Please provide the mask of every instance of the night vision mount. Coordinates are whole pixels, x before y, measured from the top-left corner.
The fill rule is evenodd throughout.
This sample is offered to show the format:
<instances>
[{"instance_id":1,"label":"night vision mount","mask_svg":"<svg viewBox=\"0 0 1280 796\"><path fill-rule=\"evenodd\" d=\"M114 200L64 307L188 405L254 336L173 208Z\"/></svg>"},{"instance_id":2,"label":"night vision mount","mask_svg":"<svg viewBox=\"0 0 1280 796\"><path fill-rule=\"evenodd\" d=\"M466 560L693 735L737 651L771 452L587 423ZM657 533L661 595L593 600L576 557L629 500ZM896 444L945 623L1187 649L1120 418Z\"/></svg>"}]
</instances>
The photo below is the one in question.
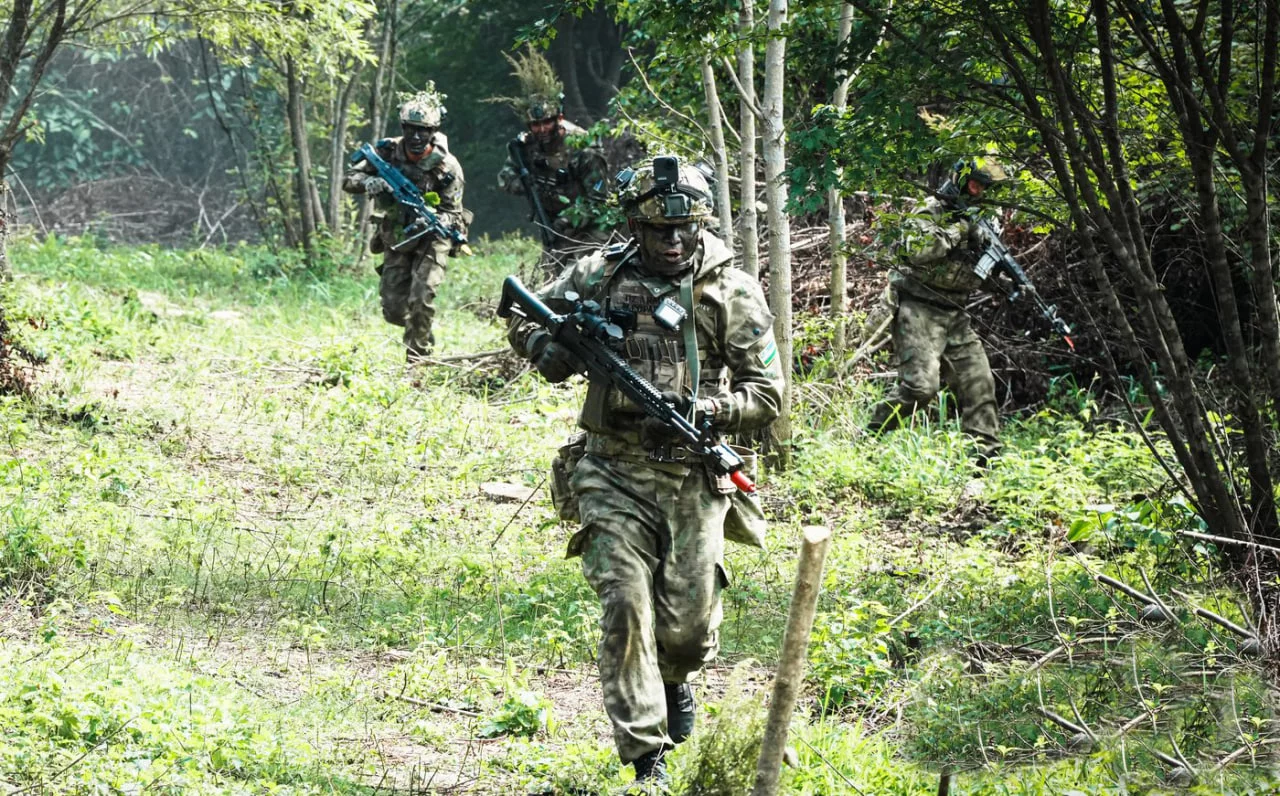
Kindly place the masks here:
<instances>
[{"instance_id":1,"label":"night vision mount","mask_svg":"<svg viewBox=\"0 0 1280 796\"><path fill-rule=\"evenodd\" d=\"M654 186L633 199L627 200L626 204L634 207L655 196L659 201L664 217L670 219L687 218L692 215L694 199L701 199L710 203L710 197L703 191L679 180L679 159L674 156L658 156L652 162ZM638 177L636 170L629 168L620 171L616 179L619 192L625 191Z\"/></svg>"}]
</instances>

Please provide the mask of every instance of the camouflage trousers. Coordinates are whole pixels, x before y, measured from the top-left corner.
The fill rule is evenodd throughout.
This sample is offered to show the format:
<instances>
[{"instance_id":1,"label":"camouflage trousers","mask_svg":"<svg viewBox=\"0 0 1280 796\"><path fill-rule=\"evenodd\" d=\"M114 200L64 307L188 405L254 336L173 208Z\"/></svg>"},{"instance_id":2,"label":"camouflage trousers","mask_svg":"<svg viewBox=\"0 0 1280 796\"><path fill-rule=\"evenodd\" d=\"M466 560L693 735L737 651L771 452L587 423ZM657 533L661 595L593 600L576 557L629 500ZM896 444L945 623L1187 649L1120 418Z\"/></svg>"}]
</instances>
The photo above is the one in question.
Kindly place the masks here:
<instances>
[{"instance_id":1,"label":"camouflage trousers","mask_svg":"<svg viewBox=\"0 0 1280 796\"><path fill-rule=\"evenodd\" d=\"M380 268L380 295L383 317L390 324L404 327L403 339L408 359L412 361L429 354L434 344L432 326L435 312L434 303L437 290L445 275L445 263L450 251L450 242L436 239L418 249L404 252L388 251Z\"/></svg>"},{"instance_id":2,"label":"camouflage trousers","mask_svg":"<svg viewBox=\"0 0 1280 796\"><path fill-rule=\"evenodd\" d=\"M597 594L602 608L598 662L605 704L621 761L628 763L651 751L674 746L667 732L667 708L663 685L687 682L717 654L722 610L720 595L725 584L723 526L730 499L714 489L701 465L683 473L667 472L648 465L587 454L576 467L571 483L578 498L583 527L570 543L570 556L581 554L584 575Z\"/></svg>"},{"instance_id":3,"label":"camouflage trousers","mask_svg":"<svg viewBox=\"0 0 1280 796\"><path fill-rule=\"evenodd\" d=\"M994 381L985 351L971 325L968 313L960 308L947 308L924 302L906 293L899 293L897 310L892 327L893 345L898 363L898 381L891 393L873 408L870 428L875 432L897 428L917 409L933 400L944 380L956 395L960 405L962 430L977 441L979 459L997 454L1000 448Z\"/></svg>"}]
</instances>

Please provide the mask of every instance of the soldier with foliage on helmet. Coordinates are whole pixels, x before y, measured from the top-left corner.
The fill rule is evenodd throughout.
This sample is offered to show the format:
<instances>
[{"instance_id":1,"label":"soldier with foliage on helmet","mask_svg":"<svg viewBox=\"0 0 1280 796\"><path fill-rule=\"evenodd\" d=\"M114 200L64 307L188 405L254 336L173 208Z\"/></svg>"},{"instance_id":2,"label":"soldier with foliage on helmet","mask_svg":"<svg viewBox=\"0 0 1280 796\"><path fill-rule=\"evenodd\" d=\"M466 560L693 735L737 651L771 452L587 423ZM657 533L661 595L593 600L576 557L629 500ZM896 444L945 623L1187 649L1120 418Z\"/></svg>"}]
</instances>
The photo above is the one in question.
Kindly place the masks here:
<instances>
[{"instance_id":1,"label":"soldier with foliage on helmet","mask_svg":"<svg viewBox=\"0 0 1280 796\"><path fill-rule=\"evenodd\" d=\"M987 158L959 163L951 181L904 222L894 245L896 260L891 267L885 298L894 314L892 325L893 346L898 363L898 384L873 410L869 430L876 434L898 427L917 409L932 402L945 380L960 404L962 430L975 441L973 460L982 469L1001 448L994 381L985 350L973 329L966 307L973 292L984 285L974 268L983 247L972 204L993 183L1006 178L1000 166Z\"/></svg>"},{"instance_id":2,"label":"soldier with foliage on helmet","mask_svg":"<svg viewBox=\"0 0 1280 796\"><path fill-rule=\"evenodd\" d=\"M347 192L372 196L378 212L374 217L377 228L369 246L373 253L385 253L379 269L382 315L387 322L404 328L403 339L409 363L426 358L435 343L432 329L435 295L444 277L447 257L454 253L451 240L428 234L404 246L399 245L416 234L410 225L414 217L394 200L389 186L366 161L347 171L342 188ZM399 117L403 135L378 141L375 148L380 156L415 184L445 225L465 232L472 215L463 209L464 175L458 160L449 152L447 138L439 129L446 112L443 95L430 80L423 91L400 95Z\"/></svg>"},{"instance_id":3,"label":"soldier with foliage on helmet","mask_svg":"<svg viewBox=\"0 0 1280 796\"><path fill-rule=\"evenodd\" d=\"M609 170L603 149L589 140L586 130L564 119L562 87L548 61L540 54L531 50L514 58L508 56L521 87L522 97L492 99L508 103L522 118L528 128L512 142L507 160L498 177L499 187L507 193L526 196L532 204L532 217L544 245L540 264L546 277L556 276L564 265L603 246L611 236L613 220L607 206ZM521 162L535 190L531 197L521 176Z\"/></svg>"},{"instance_id":4,"label":"soldier with foliage on helmet","mask_svg":"<svg viewBox=\"0 0 1280 796\"><path fill-rule=\"evenodd\" d=\"M726 477L717 477L665 427L611 387L591 381L579 419L581 459L558 462L567 483L553 485L553 499L563 519L578 519L582 525L569 542L569 556L581 556L584 575L597 594L602 607L599 665L605 703L621 760L634 766L638 781L665 779L664 754L691 734L696 711L690 680L716 655L722 611L720 594L727 581L723 564L725 539L763 545L763 514L749 520L750 502ZM661 156L651 164L618 175L618 201L634 239L579 259L537 293L555 312L572 312L575 300L596 300L624 331L617 352L696 425L707 422L716 433L752 432L775 420L780 407L783 378L768 305L758 282L734 266L732 251L704 227L713 212L709 187L701 171ZM583 367L539 325L516 320L508 331L512 347L552 383L564 382Z\"/></svg>"}]
</instances>

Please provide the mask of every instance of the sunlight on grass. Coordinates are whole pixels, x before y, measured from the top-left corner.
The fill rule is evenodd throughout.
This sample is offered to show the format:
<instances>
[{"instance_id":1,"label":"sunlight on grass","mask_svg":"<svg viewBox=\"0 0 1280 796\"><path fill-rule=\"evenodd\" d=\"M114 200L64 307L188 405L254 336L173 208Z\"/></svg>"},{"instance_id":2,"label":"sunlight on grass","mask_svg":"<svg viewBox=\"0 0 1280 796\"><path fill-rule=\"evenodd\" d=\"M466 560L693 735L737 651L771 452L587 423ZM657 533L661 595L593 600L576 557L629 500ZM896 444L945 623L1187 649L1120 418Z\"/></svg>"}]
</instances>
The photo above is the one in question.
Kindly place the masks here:
<instances>
[{"instance_id":1,"label":"sunlight on grass","mask_svg":"<svg viewBox=\"0 0 1280 796\"><path fill-rule=\"evenodd\" d=\"M570 531L554 519L543 481L550 456L573 427L582 385L547 386L511 357L406 370L397 330L381 322L372 266L309 275L296 261L257 248L183 253L48 239L15 242L16 281L4 290L19 345L43 362L33 399L0 398L7 456L0 463L0 670L0 715L11 730L0 741L0 776L19 785L90 783L173 792L368 792L384 778L387 787L481 781L487 793L523 787L600 788L619 780L594 677L597 600L563 550ZM815 379L801 381L798 467L764 476L764 501L774 518L767 551L729 551L722 664L707 675L701 700L708 711L752 711L783 633L799 528L821 522L836 530L810 656L809 686L794 728L800 767L784 779L789 793L916 793L935 788L942 768L957 771L952 793L1101 793L1121 782L1162 787L1169 736L1201 764L1246 747L1213 783L1220 793L1258 778L1275 725L1258 665L1235 638L1183 611L1177 626L1142 624L1139 606L1097 585L1099 572L1169 595L1176 588L1244 624L1210 546L1177 537L1194 518L1174 504L1162 472L1133 432L1055 407L1007 420L1005 456L992 468L982 505L962 505L962 490L973 475L954 419L929 419L878 440L860 430L880 385ZM438 323L442 356L502 349L505 334L493 311L499 281L537 256L527 240L477 244L480 257L450 260ZM728 665L753 657L763 666L736 702L721 702ZM1088 722L1102 742L1082 752L1040 709ZM537 489L529 504L496 501L481 489L491 481ZM1152 720L1117 733L1141 706ZM674 766L691 766L693 751L680 750Z\"/></svg>"}]
</instances>

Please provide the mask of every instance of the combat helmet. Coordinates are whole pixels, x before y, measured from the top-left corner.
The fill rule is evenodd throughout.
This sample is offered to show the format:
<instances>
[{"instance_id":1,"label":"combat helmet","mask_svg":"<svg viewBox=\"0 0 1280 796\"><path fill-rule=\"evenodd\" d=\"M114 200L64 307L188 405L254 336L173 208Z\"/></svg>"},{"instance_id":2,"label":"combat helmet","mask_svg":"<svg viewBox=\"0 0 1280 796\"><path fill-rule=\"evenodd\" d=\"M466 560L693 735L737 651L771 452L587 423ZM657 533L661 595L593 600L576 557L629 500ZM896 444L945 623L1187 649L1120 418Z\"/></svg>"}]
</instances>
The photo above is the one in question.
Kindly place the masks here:
<instances>
[{"instance_id":1,"label":"combat helmet","mask_svg":"<svg viewBox=\"0 0 1280 796\"><path fill-rule=\"evenodd\" d=\"M704 174L692 165L681 164L676 156L658 156L650 163L635 169L626 169L617 176L617 201L628 220L649 224L676 225L705 220L713 215L711 191L708 181Z\"/></svg>"},{"instance_id":2,"label":"combat helmet","mask_svg":"<svg viewBox=\"0 0 1280 796\"><path fill-rule=\"evenodd\" d=\"M520 93L516 96L491 97L485 101L504 103L511 107L527 124L560 117L563 113L563 85L556 75L555 70L543 55L530 47L514 56L502 53L512 67L512 76L516 78Z\"/></svg>"},{"instance_id":3,"label":"combat helmet","mask_svg":"<svg viewBox=\"0 0 1280 796\"><path fill-rule=\"evenodd\" d=\"M397 95L401 102L399 110L399 119L402 125L406 124L435 129L440 127L446 112L444 102L446 95L437 91L433 81L427 81L423 90L413 94L405 92Z\"/></svg>"},{"instance_id":4,"label":"combat helmet","mask_svg":"<svg viewBox=\"0 0 1280 796\"><path fill-rule=\"evenodd\" d=\"M981 156L970 159L958 161L953 170L953 179L956 185L963 189L971 179L986 189L995 183L1004 181L1008 179L1007 173L993 157L987 156Z\"/></svg>"}]
</instances>

